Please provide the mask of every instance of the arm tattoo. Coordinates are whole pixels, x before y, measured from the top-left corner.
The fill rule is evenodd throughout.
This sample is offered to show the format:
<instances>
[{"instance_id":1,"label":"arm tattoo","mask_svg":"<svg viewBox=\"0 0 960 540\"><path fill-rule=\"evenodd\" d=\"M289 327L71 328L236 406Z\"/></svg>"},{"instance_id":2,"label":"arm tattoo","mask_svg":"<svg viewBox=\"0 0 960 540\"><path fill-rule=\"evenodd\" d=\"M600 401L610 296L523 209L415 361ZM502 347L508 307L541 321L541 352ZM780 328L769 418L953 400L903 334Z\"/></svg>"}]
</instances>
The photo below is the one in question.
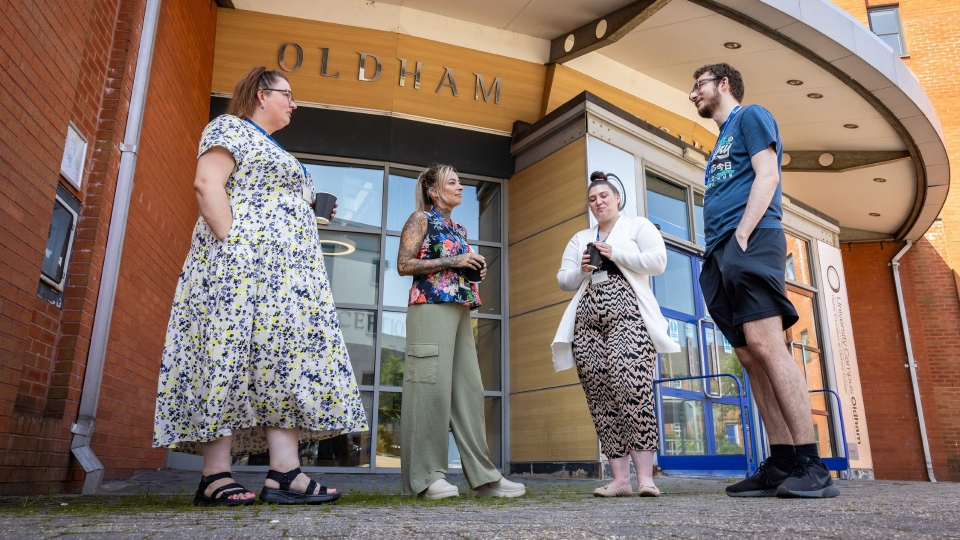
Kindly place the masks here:
<instances>
[{"instance_id":1,"label":"arm tattoo","mask_svg":"<svg viewBox=\"0 0 960 540\"><path fill-rule=\"evenodd\" d=\"M456 257L443 257L439 259L421 259L417 257L427 232L428 221L426 216L421 212L414 212L408 219L402 230L398 255L398 273L402 276L417 276L435 273L445 268L451 267Z\"/></svg>"}]
</instances>

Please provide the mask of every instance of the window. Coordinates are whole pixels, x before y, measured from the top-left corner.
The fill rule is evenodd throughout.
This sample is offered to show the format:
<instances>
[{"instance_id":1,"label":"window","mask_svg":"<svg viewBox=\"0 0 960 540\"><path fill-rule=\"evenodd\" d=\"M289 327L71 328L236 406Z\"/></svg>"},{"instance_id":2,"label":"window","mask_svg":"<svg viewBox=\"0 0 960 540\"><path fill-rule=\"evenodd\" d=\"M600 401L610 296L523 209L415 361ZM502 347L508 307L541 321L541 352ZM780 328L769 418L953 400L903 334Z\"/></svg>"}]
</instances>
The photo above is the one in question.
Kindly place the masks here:
<instances>
[{"instance_id":1,"label":"window","mask_svg":"<svg viewBox=\"0 0 960 540\"><path fill-rule=\"evenodd\" d=\"M41 278L38 288L38 295L59 307L62 305L69 264L80 207L79 203L62 186L58 186L54 202L48 236L41 268Z\"/></svg>"},{"instance_id":2,"label":"window","mask_svg":"<svg viewBox=\"0 0 960 540\"><path fill-rule=\"evenodd\" d=\"M414 187L419 169L366 161L326 158L322 161L305 157L301 158L313 178L315 190L331 193L338 198L338 214L329 226L319 228L321 246L340 325L371 430L363 433L343 435L318 442L300 444L300 461L304 466L363 469L372 472L400 467L402 385L406 343L406 310L412 278L399 276L396 263L400 231L414 209ZM460 174L464 201L453 213L453 218L467 228L470 245L488 260L488 277L479 285L483 306L472 314L473 331L484 390L484 417L491 457L496 465L501 465L503 438L503 314L507 306L502 303L505 280L501 184L499 180L471 178L469 174ZM268 454L237 456L237 464L266 465L270 460ZM460 454L451 439L448 466L460 467Z\"/></svg>"},{"instance_id":3,"label":"window","mask_svg":"<svg viewBox=\"0 0 960 540\"><path fill-rule=\"evenodd\" d=\"M896 53L900 55L906 55L906 50L900 17L899 6L895 5L893 6L888 6L868 8L868 14L870 29Z\"/></svg>"},{"instance_id":4,"label":"window","mask_svg":"<svg viewBox=\"0 0 960 540\"><path fill-rule=\"evenodd\" d=\"M662 232L684 240L691 240L689 217L687 202L687 189L674 184L655 174L647 171L646 178L647 202L648 217L651 222L660 226Z\"/></svg>"}]
</instances>

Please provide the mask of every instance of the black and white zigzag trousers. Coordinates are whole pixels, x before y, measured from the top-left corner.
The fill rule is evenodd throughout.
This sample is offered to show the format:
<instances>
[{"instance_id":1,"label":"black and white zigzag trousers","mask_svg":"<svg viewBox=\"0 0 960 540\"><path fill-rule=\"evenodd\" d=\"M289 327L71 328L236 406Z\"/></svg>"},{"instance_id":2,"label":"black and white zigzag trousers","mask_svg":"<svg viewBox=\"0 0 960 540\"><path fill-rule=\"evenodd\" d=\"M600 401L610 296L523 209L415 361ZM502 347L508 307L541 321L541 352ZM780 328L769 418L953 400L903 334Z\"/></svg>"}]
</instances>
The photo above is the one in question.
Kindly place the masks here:
<instances>
[{"instance_id":1,"label":"black and white zigzag trousers","mask_svg":"<svg viewBox=\"0 0 960 540\"><path fill-rule=\"evenodd\" d=\"M613 275L603 283L591 284L585 289L577 307L573 351L578 373L604 454L609 458L623 457L631 450L658 450L658 436L652 382L656 358L655 351L640 314L635 293L623 276Z\"/></svg>"}]
</instances>

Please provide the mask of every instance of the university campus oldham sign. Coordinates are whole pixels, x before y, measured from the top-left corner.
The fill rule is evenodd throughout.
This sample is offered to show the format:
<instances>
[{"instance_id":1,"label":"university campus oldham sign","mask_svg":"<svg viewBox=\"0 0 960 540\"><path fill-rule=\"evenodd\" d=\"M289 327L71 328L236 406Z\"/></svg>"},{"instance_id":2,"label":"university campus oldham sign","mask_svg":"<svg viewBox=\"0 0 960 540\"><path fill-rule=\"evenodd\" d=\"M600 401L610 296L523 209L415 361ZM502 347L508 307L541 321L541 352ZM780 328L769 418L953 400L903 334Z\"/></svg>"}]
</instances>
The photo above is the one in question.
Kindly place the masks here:
<instances>
[{"instance_id":1,"label":"university campus oldham sign","mask_svg":"<svg viewBox=\"0 0 960 540\"><path fill-rule=\"evenodd\" d=\"M369 52L357 51L357 62L350 66L330 66L330 47L319 47L321 53L319 66L312 66L318 76L336 79L341 77L341 72L346 76L352 77L355 72L358 81L369 83L380 81L383 70L383 62L380 55ZM298 72L304 68L304 49L298 42L284 42L279 47L277 54L277 61L281 70L288 72ZM488 86L482 73L472 72L474 94L473 99L478 101L482 98L484 102L492 102L496 105L500 104L501 98L502 78L495 77ZM412 87L418 91L421 87L421 77L424 70L423 62L415 61L412 70L408 69L410 65L407 58L396 58L400 62L399 75L396 83L400 88L408 84L408 77L412 79ZM435 69L438 75L443 70L434 93L449 92L455 97L459 97L458 83L453 68L444 66L429 66L425 69ZM461 82L465 76L469 79L470 75L461 75Z\"/></svg>"}]
</instances>

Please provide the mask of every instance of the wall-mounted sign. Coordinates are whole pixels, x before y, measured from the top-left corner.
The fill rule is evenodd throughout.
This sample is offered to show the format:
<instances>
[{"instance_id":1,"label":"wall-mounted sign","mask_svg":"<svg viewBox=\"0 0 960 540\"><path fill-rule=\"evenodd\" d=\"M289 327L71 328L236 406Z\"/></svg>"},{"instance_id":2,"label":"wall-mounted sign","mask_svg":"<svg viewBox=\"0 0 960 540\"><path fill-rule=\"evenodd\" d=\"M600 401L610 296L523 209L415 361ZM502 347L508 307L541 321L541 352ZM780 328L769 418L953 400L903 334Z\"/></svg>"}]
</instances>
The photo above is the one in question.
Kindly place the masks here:
<instances>
[{"instance_id":1,"label":"wall-mounted sign","mask_svg":"<svg viewBox=\"0 0 960 540\"><path fill-rule=\"evenodd\" d=\"M292 73L300 71L304 64L304 48L297 42L284 42L279 47L276 59L281 70ZM357 80L363 82L375 82L380 80L383 70L383 62L380 56L374 53L357 51L359 58L356 66ZM501 100L502 78L496 77L488 87L483 74L474 72L474 100L479 101L482 95L484 103L493 99L494 104L499 105ZM415 62L415 68L412 72L407 69L408 62L407 58L398 58L400 65L397 86L405 87L407 75L414 76L413 88L419 91L424 63L419 61ZM443 72L434 93L440 93L446 87L454 97L458 97L459 93L454 69L443 65ZM318 77L340 78L342 72L336 67L330 66L330 47L318 47L321 52ZM293 59L287 56L292 53Z\"/></svg>"},{"instance_id":2,"label":"wall-mounted sign","mask_svg":"<svg viewBox=\"0 0 960 540\"><path fill-rule=\"evenodd\" d=\"M836 381L836 390L839 395L846 429L847 449L852 469L872 469L872 460L863 403L863 396L852 330L852 324L840 249L820 241L816 241L820 262L820 273L826 286L823 291L827 307L827 325L829 332L833 369Z\"/></svg>"},{"instance_id":3,"label":"wall-mounted sign","mask_svg":"<svg viewBox=\"0 0 960 540\"><path fill-rule=\"evenodd\" d=\"M62 159L60 170L61 175L69 181L75 188L80 189L81 185L87 146L87 141L79 132L74 124L71 121L68 126L63 158Z\"/></svg>"}]
</instances>

